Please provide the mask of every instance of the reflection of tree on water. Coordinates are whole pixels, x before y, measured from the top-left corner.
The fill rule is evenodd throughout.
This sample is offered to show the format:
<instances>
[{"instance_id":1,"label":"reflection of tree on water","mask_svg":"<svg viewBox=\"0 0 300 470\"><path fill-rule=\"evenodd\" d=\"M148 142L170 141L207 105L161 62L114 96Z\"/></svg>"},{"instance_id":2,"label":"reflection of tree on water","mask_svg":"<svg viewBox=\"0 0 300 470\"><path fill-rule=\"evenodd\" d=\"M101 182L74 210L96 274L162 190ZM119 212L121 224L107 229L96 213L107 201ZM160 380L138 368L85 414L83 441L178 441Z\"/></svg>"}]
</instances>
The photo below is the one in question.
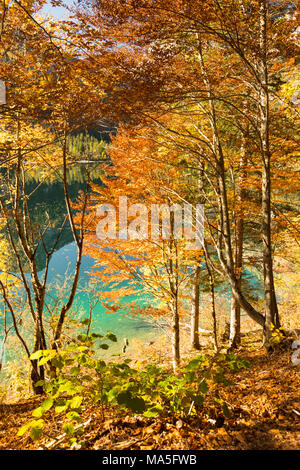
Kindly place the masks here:
<instances>
[{"instance_id":1,"label":"reflection of tree on water","mask_svg":"<svg viewBox=\"0 0 300 470\"><path fill-rule=\"evenodd\" d=\"M66 213L66 208L63 183L60 178L59 174L59 170L46 178L44 170L33 169L28 172L26 186L26 194L31 195L28 201L28 205L33 223L35 223L43 229L50 219L51 224L44 236L45 246L49 251L54 246L61 227L64 221ZM80 191L86 191L87 170L91 181L100 183L101 163L93 163L88 165L79 164L73 165L68 168L68 172L69 192L71 200L75 201ZM10 248L10 244L6 242L7 235L3 230L2 233L1 258L5 259L6 266L9 271L13 272L17 272L17 263L15 257ZM68 221L66 222L56 247L56 251L73 241L72 232ZM37 248L36 259L39 271L45 269L46 255L43 247L41 243ZM2 168L0 174L2 188L5 189L7 181L6 170Z\"/></svg>"}]
</instances>

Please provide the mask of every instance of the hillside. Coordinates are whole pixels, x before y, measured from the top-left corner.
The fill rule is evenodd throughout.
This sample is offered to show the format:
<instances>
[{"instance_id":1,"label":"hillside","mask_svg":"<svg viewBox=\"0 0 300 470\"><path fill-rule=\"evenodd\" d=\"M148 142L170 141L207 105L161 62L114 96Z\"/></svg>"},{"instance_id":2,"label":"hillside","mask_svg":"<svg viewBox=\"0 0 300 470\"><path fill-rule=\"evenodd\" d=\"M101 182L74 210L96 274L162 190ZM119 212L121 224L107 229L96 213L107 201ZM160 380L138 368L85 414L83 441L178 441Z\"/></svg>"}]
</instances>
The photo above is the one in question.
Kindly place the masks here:
<instances>
[{"instance_id":1,"label":"hillside","mask_svg":"<svg viewBox=\"0 0 300 470\"><path fill-rule=\"evenodd\" d=\"M229 417L225 418L222 413L216 414L215 407L208 401L202 412L193 417L171 414L158 418L149 418L118 410L105 416L103 422L99 406L89 407L83 412L83 432L80 438L82 442L81 449L114 450L168 450L172 449L191 450L234 450L299 449L300 441L300 410L299 387L300 382L299 367L292 364L290 350L281 351L268 355L262 348L254 352L245 350L241 351L241 356L251 362L251 369L232 372L228 378L233 384L229 386L218 386L214 391L226 401L229 409ZM0 449L69 449L67 436L61 434L59 420L52 414L47 419L46 436L39 441L33 442L28 436L16 437L19 427L31 418L31 412L39 404L40 398L34 398L11 404L2 404L0 408Z\"/></svg>"}]
</instances>

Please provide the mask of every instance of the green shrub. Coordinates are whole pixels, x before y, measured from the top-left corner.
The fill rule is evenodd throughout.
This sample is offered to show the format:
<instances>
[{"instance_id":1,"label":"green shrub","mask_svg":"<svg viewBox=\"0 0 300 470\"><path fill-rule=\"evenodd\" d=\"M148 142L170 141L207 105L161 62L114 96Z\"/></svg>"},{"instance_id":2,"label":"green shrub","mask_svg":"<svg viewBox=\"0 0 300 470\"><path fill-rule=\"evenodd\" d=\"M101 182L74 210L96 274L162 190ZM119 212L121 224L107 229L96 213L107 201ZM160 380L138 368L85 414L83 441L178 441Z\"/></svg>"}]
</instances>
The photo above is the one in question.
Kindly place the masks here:
<instances>
[{"instance_id":1,"label":"green shrub","mask_svg":"<svg viewBox=\"0 0 300 470\"><path fill-rule=\"evenodd\" d=\"M192 359L177 375L173 374L154 364L149 364L143 368L130 366L131 360L127 359L106 362L97 357L97 351L109 349L108 341L117 342L117 337L109 331L105 336L96 334L80 335L77 342L60 351L52 350L35 352L31 358L38 360L38 364L51 364L51 369L57 372L49 380L36 382L36 386L43 386L46 398L32 413L34 419L28 422L19 429L18 436L28 431L32 439L37 439L41 436L45 422L43 418L51 409L63 418L63 431L70 436L72 442L76 441L75 435L80 433L81 414L85 407L92 404L99 404L103 419L105 409L111 406L116 406L150 418L162 414L174 413L194 414L203 408L205 397L209 394L212 384L216 383L229 384L224 373L229 370L236 370L249 367L249 362L239 359L233 354L217 354L213 357L200 355ZM229 411L225 403L219 399L215 399L216 405L222 408L223 412L227 417Z\"/></svg>"}]
</instances>

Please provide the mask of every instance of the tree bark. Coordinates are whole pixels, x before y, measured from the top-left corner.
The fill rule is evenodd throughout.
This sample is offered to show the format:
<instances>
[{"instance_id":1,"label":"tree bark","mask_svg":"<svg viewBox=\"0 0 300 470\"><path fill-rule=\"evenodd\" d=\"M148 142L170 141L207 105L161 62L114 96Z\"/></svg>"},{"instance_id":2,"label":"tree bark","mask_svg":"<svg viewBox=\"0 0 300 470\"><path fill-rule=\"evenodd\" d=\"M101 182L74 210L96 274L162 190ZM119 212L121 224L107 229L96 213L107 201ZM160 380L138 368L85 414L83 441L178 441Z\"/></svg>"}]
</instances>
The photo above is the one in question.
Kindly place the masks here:
<instances>
[{"instance_id":1,"label":"tree bark","mask_svg":"<svg viewBox=\"0 0 300 470\"><path fill-rule=\"evenodd\" d=\"M193 291L193 297L192 301L193 303L192 307L191 326L191 346L195 349L200 351L199 330L199 322L200 304L199 306L200 298L200 275L201 267L198 261L195 268L194 278Z\"/></svg>"},{"instance_id":2,"label":"tree bark","mask_svg":"<svg viewBox=\"0 0 300 470\"><path fill-rule=\"evenodd\" d=\"M280 326L274 283L272 246L271 235L271 176L270 169L271 157L269 136L270 136L269 126L270 126L268 76L267 45L267 19L268 7L267 0L260 0L260 53L259 74L260 78L259 101L261 126L260 124L261 142L262 164L262 232L263 254L264 283L265 303L265 315L264 336L266 345L268 345L271 335L272 325Z\"/></svg>"},{"instance_id":3,"label":"tree bark","mask_svg":"<svg viewBox=\"0 0 300 470\"><path fill-rule=\"evenodd\" d=\"M236 210L235 249L235 273L236 275L238 288L241 290L242 273L243 263L243 252L244 230L244 215L245 193L244 182L245 184L247 173L246 174L247 158L247 144L249 136L249 121L246 120L242 138L240 163L239 164L239 172L237 192ZM233 295L231 306L230 325L229 344L230 348L235 348L239 346L241 341L241 308L239 303ZM245 112L247 112L247 106L244 106Z\"/></svg>"},{"instance_id":4,"label":"tree bark","mask_svg":"<svg viewBox=\"0 0 300 470\"><path fill-rule=\"evenodd\" d=\"M178 300L177 296L176 296L173 302L172 307L172 312L173 316L172 327L173 331L172 338L173 362L173 367L174 371L176 371L180 365L180 332L179 317L178 304Z\"/></svg>"}]
</instances>

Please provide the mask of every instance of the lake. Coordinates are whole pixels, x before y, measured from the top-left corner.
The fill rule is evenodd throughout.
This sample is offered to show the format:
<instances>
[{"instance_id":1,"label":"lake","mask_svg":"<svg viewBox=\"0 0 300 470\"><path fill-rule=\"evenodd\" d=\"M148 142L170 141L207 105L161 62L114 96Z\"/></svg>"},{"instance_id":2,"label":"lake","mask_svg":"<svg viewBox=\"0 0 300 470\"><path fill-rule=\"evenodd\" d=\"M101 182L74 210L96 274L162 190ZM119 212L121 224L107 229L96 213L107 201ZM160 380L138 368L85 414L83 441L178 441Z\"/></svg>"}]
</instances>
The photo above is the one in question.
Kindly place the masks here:
<instances>
[{"instance_id":1,"label":"lake","mask_svg":"<svg viewBox=\"0 0 300 470\"><path fill-rule=\"evenodd\" d=\"M125 314L125 309L120 308L116 313L106 313L106 309L101 302L101 290L107 290L107 286L96 283L95 294L99 300L93 310L92 331L102 334L110 330L118 337L118 344L109 349L120 353L124 343L124 338L130 339L137 338L142 341L149 341L157 332L157 328L139 316L131 317ZM66 212L63 184L57 177L49 181L44 181L33 194L29 202L30 211L34 220L42 224L46 219L47 213L54 225L48 230L45 239L47 248L52 247L55 241ZM55 299L60 297L67 293L68 278L74 272L77 252L70 227L66 224L56 250L51 259L48 278L49 286L46 302L48 306L55 305ZM87 318L89 314L92 280L90 273L95 262L91 257L84 255L82 261L78 289L72 309L68 315L73 320ZM68 176L70 197L74 202L79 192L86 190L84 165L78 164L69 169ZM40 182L40 173L33 169L26 187L27 194L31 193ZM89 168L93 181L101 185L101 164L92 163ZM40 276L43 276L45 265L45 253L41 246L37 254L37 260ZM14 258L10 257L10 268L11 272L17 272L17 266ZM138 300L139 305L148 303L150 299L141 295ZM0 341L3 336L3 321L0 316ZM126 298L126 302L136 300L132 297ZM0 175L5 181L5 171ZM119 304L122 308L122 299Z\"/></svg>"},{"instance_id":2,"label":"lake","mask_svg":"<svg viewBox=\"0 0 300 470\"><path fill-rule=\"evenodd\" d=\"M72 309L68 314L68 318L72 318L71 328L82 319L89 317L91 290L95 290L95 298L99 299L93 311L92 331L103 334L110 330L118 337L118 343L109 351L120 352L124 344L124 338L128 338L129 342L134 338L147 342L158 336L160 332L155 325L138 316L133 317L126 315L126 309L125 300L121 298L119 302L120 309L113 313L108 313L101 301L101 291L107 290L107 285L99 283L92 288L92 278L90 274L95 263L94 259L84 255L82 261L78 289ZM29 201L30 209L33 219L42 225L46 220L46 213L54 223L45 236L45 242L48 248L52 247L55 241L66 212L63 183L56 177L42 182ZM66 224L56 250L51 259L48 278L49 286L46 302L50 310L55 307L56 299L63 298L67 291L67 279L74 271L77 254L70 227ZM77 164L68 170L69 191L71 199L75 201L79 191L85 191L85 173L83 164ZM229 308L231 292L227 282L223 281L217 288L217 292L223 292L224 298L224 315ZM26 188L27 194L31 193L41 181L41 175L39 171L33 169ZM246 270L245 274L252 289L258 296L262 293L262 285L252 273ZM94 163L89 166L90 175L95 183L101 184L101 163ZM133 296L126 298L126 304L130 301L136 301L138 305L153 305L154 299L141 293L137 298ZM43 276L45 265L45 254L41 245L37 253L37 260L40 276ZM17 266L12 255L9 259L11 272L17 272ZM3 336L3 320L0 316L0 341ZM1 177L5 182L5 174L2 170Z\"/></svg>"}]
</instances>

